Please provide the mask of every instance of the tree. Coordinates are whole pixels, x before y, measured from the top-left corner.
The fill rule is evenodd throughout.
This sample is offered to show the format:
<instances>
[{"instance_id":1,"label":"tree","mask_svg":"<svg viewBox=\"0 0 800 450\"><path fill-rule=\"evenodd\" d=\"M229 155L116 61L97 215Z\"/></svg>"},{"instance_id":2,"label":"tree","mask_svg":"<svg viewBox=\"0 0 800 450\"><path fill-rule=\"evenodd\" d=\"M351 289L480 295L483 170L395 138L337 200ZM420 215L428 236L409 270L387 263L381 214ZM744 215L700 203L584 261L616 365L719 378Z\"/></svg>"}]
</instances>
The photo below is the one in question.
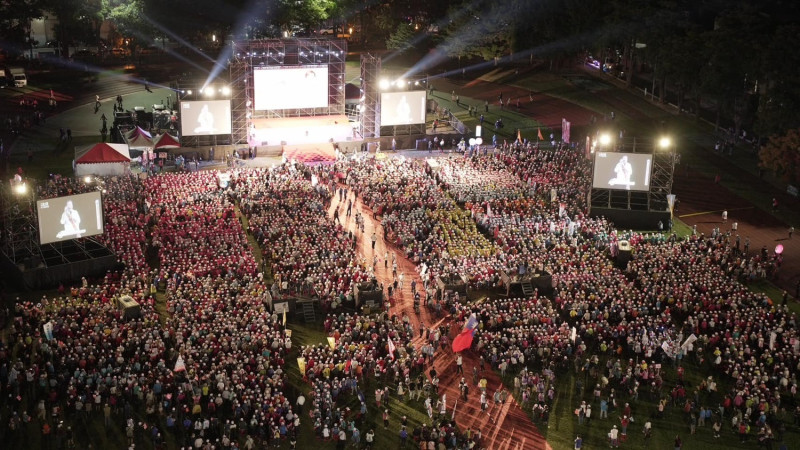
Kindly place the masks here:
<instances>
[{"instance_id":1,"label":"tree","mask_svg":"<svg viewBox=\"0 0 800 450\"><path fill-rule=\"evenodd\" d=\"M774 136L770 137L768 143L759 150L760 166L772 170L786 181L792 184L797 184L800 180L800 129L792 129L782 136Z\"/></svg>"},{"instance_id":2,"label":"tree","mask_svg":"<svg viewBox=\"0 0 800 450\"><path fill-rule=\"evenodd\" d=\"M0 40L11 45L9 49L14 53L23 54L30 46L29 37L29 25L32 19L38 18L43 16L43 10L44 2L41 0L32 0L23 2L12 2L6 1L0 2Z\"/></svg>"},{"instance_id":3,"label":"tree","mask_svg":"<svg viewBox=\"0 0 800 450\"><path fill-rule=\"evenodd\" d=\"M405 51L411 48L416 34L414 26L408 23L402 23L397 26L397 29L389 37L386 42L387 49L397 50L401 52Z\"/></svg>"}]
</instances>

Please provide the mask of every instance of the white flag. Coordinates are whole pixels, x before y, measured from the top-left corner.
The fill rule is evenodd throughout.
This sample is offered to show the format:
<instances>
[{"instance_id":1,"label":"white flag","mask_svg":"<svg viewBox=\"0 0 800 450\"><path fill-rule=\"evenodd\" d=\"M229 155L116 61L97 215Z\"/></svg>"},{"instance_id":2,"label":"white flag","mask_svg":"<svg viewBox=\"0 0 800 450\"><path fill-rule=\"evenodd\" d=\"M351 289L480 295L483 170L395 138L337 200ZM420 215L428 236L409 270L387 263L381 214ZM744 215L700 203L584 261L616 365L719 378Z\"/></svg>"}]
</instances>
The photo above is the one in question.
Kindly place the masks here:
<instances>
[{"instance_id":1,"label":"white flag","mask_svg":"<svg viewBox=\"0 0 800 450\"><path fill-rule=\"evenodd\" d=\"M174 372L178 372L185 371L186 369L185 364L183 358L179 354L179 356L175 364Z\"/></svg>"}]
</instances>

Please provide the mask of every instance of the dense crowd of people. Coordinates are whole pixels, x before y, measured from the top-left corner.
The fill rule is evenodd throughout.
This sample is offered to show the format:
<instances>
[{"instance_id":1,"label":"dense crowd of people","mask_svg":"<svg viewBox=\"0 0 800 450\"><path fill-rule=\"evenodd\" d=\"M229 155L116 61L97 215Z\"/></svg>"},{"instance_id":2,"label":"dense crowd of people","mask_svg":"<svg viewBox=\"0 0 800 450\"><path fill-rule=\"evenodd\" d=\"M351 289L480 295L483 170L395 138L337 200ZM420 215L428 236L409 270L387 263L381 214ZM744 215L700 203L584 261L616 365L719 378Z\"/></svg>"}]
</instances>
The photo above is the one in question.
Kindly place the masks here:
<instances>
[{"instance_id":1,"label":"dense crowd of people","mask_svg":"<svg viewBox=\"0 0 800 450\"><path fill-rule=\"evenodd\" d=\"M382 417L385 431L390 422L389 398L399 399L426 412L430 422L417 425L400 418L400 440L410 439L429 448L480 448L480 430L458 430L448 413L433 361L463 322L474 315L478 324L472 347L484 367L498 370L524 409L546 423L557 394L556 374L574 370L582 405L575 405L578 424L613 413L624 436L645 399L659 409L681 408L688 424L727 423L741 439L754 434L762 443L781 438L783 422L777 419L782 408L795 408L800 349L794 313L741 284L780 266L777 256L741 247L729 230L679 239L673 234L618 231L607 220L585 216L590 164L578 148L508 145L489 154L428 160L341 160L331 167L307 167L289 162L270 169L234 169L225 188L214 171L94 180L53 178L37 192L40 198L103 189L106 232L101 239L117 254L124 267L36 301L18 302L0 351L0 393L10 414L2 419L12 442L22 442L24 424L37 422L45 438L63 445L94 416L124 430L129 442L163 446L167 435L185 448L257 448L295 441L301 422L308 421L320 439L371 447L376 429L362 429L366 416ZM552 296L537 292L523 298L495 296L476 304L449 302L444 322L415 329L406 315L348 313L355 283L376 282L375 263L357 252L357 241L371 239L361 231L347 231L341 219L353 215L357 223L371 217L382 222L387 244L417 265L426 293L433 297L435 277L461 275L472 288L508 293L508 277L543 272L552 276ZM328 314L323 329L332 341L295 349L274 303L294 297L317 299ZM465 402L504 402L509 392L502 387L488 389L477 367L455 379ZM303 358L303 386L297 392L289 386L287 368L290 356ZM126 319L114 302L127 294L141 305L141 317ZM635 253L627 265L614 264L621 240L630 241ZM704 368L703 384L695 386L684 382L685 366ZM470 371L480 395L468 396ZM335 196L340 201L332 217L328 213ZM658 418L640 422L658 428ZM250 247L248 232L261 248Z\"/></svg>"}]
</instances>

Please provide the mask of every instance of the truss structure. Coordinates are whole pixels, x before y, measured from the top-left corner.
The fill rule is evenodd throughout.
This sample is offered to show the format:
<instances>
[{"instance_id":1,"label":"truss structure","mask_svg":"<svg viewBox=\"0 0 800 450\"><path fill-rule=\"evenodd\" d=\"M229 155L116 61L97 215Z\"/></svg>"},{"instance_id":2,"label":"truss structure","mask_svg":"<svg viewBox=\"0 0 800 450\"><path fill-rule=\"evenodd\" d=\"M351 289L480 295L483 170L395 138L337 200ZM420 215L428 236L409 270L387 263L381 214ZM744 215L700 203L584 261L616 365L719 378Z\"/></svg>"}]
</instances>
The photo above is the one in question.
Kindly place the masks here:
<instances>
[{"instance_id":1,"label":"truss structure","mask_svg":"<svg viewBox=\"0 0 800 450\"><path fill-rule=\"evenodd\" d=\"M362 54L361 59L361 90L362 96L360 122L360 132L363 139L374 138L380 137L381 131L379 123L381 110L379 80L381 69L381 61L380 57L369 54Z\"/></svg>"},{"instance_id":2,"label":"truss structure","mask_svg":"<svg viewBox=\"0 0 800 450\"><path fill-rule=\"evenodd\" d=\"M230 70L232 96L232 114L235 120L237 110L244 111L246 129L247 113L251 111L251 117L266 118L296 117L322 115L337 115L345 113L345 62L347 54L347 44L345 40L337 39L272 39L241 41L233 42ZM319 108L307 108L255 111L246 105L246 101L254 99L253 70L260 66L289 66L326 65L328 69L328 106ZM241 126L234 124L234 129L241 130ZM242 103L245 107L241 108Z\"/></svg>"},{"instance_id":3,"label":"truss structure","mask_svg":"<svg viewBox=\"0 0 800 450\"><path fill-rule=\"evenodd\" d=\"M676 157L674 148L664 149L660 148L654 143L646 143L642 141L629 140L619 145L617 149L629 151L637 149L652 152L652 168L650 178L650 187L648 191L641 192L592 188L590 196L590 203L591 207L661 212L668 211L668 195L672 193L672 187Z\"/></svg>"},{"instance_id":4,"label":"truss structure","mask_svg":"<svg viewBox=\"0 0 800 450\"><path fill-rule=\"evenodd\" d=\"M28 184L24 192L18 191L6 184L0 191L0 219L3 234L0 240L0 248L7 258L15 265L24 263L34 257L40 256L38 241L38 231L36 225L34 191L35 187Z\"/></svg>"}]
</instances>

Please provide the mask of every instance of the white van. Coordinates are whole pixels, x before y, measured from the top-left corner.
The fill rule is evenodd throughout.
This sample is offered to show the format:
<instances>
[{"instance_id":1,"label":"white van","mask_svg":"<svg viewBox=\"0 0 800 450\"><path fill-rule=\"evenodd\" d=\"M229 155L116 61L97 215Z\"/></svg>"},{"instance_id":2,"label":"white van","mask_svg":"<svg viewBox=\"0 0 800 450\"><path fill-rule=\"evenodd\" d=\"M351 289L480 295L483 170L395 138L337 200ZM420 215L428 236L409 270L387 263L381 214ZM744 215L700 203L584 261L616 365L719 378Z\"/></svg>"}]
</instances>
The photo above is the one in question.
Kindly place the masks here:
<instances>
[{"instance_id":1,"label":"white van","mask_svg":"<svg viewBox=\"0 0 800 450\"><path fill-rule=\"evenodd\" d=\"M7 77L11 83L12 82L15 87L23 87L27 86L27 78L23 68L19 67L11 67L7 69Z\"/></svg>"}]
</instances>

